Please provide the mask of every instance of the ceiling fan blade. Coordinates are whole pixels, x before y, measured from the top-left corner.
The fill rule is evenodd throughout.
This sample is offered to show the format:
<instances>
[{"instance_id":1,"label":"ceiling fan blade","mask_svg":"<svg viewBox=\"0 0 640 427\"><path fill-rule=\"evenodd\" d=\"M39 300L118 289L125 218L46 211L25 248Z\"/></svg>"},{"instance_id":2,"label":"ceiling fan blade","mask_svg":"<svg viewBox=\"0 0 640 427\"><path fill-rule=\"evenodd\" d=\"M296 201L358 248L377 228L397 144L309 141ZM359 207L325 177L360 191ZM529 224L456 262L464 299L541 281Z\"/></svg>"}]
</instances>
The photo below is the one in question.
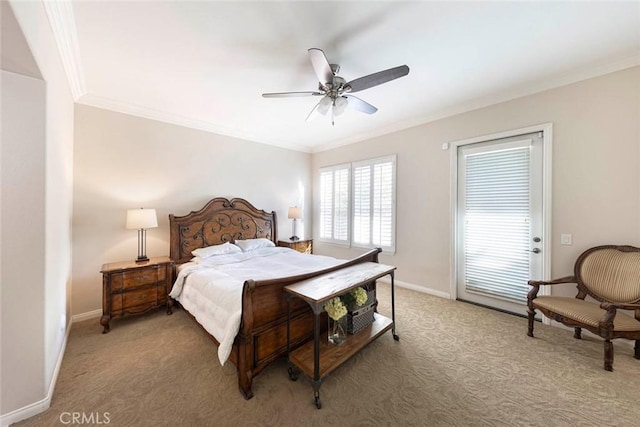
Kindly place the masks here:
<instances>
[{"instance_id":1,"label":"ceiling fan blade","mask_svg":"<svg viewBox=\"0 0 640 427\"><path fill-rule=\"evenodd\" d=\"M351 88L349 92L356 92L364 90L387 82L404 76L409 73L409 67L406 65L396 67L358 78L346 84Z\"/></svg>"},{"instance_id":2,"label":"ceiling fan blade","mask_svg":"<svg viewBox=\"0 0 640 427\"><path fill-rule=\"evenodd\" d=\"M361 99L352 95L342 95L348 99L348 107L367 114L372 114L376 112L377 108L372 105Z\"/></svg>"},{"instance_id":3,"label":"ceiling fan blade","mask_svg":"<svg viewBox=\"0 0 640 427\"><path fill-rule=\"evenodd\" d=\"M262 96L266 98L290 97L316 96L320 96L323 95L322 93L315 91L304 91L300 92L291 92L269 93L263 93Z\"/></svg>"},{"instance_id":4,"label":"ceiling fan blade","mask_svg":"<svg viewBox=\"0 0 640 427\"><path fill-rule=\"evenodd\" d=\"M321 49L315 48L308 49L310 60L315 72L318 79L322 86L328 83L332 83L333 79L333 73L330 65L324 53Z\"/></svg>"},{"instance_id":5,"label":"ceiling fan blade","mask_svg":"<svg viewBox=\"0 0 640 427\"><path fill-rule=\"evenodd\" d=\"M317 110L320 105L321 101L322 103L322 98L312 109L307 116L305 120L307 122L315 118L318 114Z\"/></svg>"}]
</instances>

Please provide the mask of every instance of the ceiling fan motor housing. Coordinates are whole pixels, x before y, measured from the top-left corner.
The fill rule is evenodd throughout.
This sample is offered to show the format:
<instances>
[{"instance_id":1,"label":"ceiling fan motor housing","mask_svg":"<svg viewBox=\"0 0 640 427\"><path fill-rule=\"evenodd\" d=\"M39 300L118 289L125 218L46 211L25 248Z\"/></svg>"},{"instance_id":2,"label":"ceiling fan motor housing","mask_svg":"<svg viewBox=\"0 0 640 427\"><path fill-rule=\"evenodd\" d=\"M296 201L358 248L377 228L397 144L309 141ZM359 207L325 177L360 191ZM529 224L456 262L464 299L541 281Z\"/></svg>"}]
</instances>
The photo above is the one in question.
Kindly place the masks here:
<instances>
[{"instance_id":1,"label":"ceiling fan motor housing","mask_svg":"<svg viewBox=\"0 0 640 427\"><path fill-rule=\"evenodd\" d=\"M405 65L388 69L352 80L348 82L337 74L341 67L337 64L331 64L327 61L326 56L322 50L317 48L308 49L311 62L318 79L318 91L296 92L265 93L261 96L269 98L278 97L321 96L320 101L316 104L307 117L308 121L316 110L325 115L331 107L333 124L333 115L340 115L348 107L367 114L374 114L378 109L360 98L351 95L352 92L358 92L404 76L409 73L409 67Z\"/></svg>"},{"instance_id":2,"label":"ceiling fan motor housing","mask_svg":"<svg viewBox=\"0 0 640 427\"><path fill-rule=\"evenodd\" d=\"M335 75L333 79L332 92L334 92L333 96L339 96L345 90L345 86L346 82L342 77Z\"/></svg>"}]
</instances>

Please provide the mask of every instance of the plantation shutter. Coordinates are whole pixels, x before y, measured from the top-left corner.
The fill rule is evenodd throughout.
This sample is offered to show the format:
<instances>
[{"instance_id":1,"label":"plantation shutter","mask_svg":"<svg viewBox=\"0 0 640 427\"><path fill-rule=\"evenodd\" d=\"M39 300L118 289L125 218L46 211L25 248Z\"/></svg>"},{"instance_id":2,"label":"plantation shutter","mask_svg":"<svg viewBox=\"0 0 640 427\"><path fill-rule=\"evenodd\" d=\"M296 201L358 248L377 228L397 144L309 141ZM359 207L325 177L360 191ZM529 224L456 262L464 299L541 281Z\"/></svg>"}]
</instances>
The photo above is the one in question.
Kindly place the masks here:
<instances>
[{"instance_id":1,"label":"plantation shutter","mask_svg":"<svg viewBox=\"0 0 640 427\"><path fill-rule=\"evenodd\" d=\"M465 286L468 291L519 301L525 301L528 290L527 282L530 276L529 264L530 212L530 171L529 167L530 145L513 148L465 155L466 166L464 219L465 235Z\"/></svg>"},{"instance_id":2,"label":"plantation shutter","mask_svg":"<svg viewBox=\"0 0 640 427\"><path fill-rule=\"evenodd\" d=\"M384 247L391 247L393 244L393 211L394 205L393 184L393 166L392 161L374 165L374 180L373 203L374 207L372 239L374 245Z\"/></svg>"},{"instance_id":3,"label":"plantation shutter","mask_svg":"<svg viewBox=\"0 0 640 427\"><path fill-rule=\"evenodd\" d=\"M335 170L334 177L334 219L333 240L348 241L349 200L349 169L347 168Z\"/></svg>"},{"instance_id":4,"label":"plantation shutter","mask_svg":"<svg viewBox=\"0 0 640 427\"><path fill-rule=\"evenodd\" d=\"M371 168L368 166L354 168L354 203L353 242L359 244L370 244L371 215L371 197L370 193L371 181Z\"/></svg>"},{"instance_id":5,"label":"plantation shutter","mask_svg":"<svg viewBox=\"0 0 640 427\"><path fill-rule=\"evenodd\" d=\"M320 169L320 238L324 240L344 243L348 243L349 199L349 165L341 165L328 168Z\"/></svg>"},{"instance_id":6,"label":"plantation shutter","mask_svg":"<svg viewBox=\"0 0 640 427\"><path fill-rule=\"evenodd\" d=\"M332 229L333 217L332 213L333 209L333 170L326 170L321 172L320 177L320 238L325 239L332 239Z\"/></svg>"},{"instance_id":7,"label":"plantation shutter","mask_svg":"<svg viewBox=\"0 0 640 427\"><path fill-rule=\"evenodd\" d=\"M354 163L353 171L353 230L352 241L354 246L367 247L381 247L386 251L395 251L395 156Z\"/></svg>"}]
</instances>

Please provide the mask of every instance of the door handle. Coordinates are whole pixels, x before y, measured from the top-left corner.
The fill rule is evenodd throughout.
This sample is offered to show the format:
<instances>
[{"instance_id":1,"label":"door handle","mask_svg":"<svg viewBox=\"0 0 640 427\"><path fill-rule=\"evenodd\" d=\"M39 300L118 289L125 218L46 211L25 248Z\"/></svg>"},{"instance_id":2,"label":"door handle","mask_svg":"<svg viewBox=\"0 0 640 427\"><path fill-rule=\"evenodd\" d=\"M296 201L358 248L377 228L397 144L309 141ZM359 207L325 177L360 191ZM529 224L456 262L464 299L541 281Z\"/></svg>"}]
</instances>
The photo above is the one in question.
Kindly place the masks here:
<instances>
[{"instance_id":1,"label":"door handle","mask_svg":"<svg viewBox=\"0 0 640 427\"><path fill-rule=\"evenodd\" d=\"M541 252L542 251L538 248L534 248L529 252L535 253L536 253L536 254Z\"/></svg>"}]
</instances>

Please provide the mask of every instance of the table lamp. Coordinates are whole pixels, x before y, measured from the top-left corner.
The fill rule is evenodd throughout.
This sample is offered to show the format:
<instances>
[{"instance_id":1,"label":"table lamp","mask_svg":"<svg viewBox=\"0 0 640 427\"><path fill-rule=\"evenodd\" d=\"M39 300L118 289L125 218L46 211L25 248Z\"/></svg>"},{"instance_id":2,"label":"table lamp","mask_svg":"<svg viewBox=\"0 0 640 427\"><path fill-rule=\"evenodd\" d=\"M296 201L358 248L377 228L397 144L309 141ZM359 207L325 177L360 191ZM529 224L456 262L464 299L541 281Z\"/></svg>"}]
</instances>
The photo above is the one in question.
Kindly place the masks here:
<instances>
[{"instance_id":1,"label":"table lamp","mask_svg":"<svg viewBox=\"0 0 640 427\"><path fill-rule=\"evenodd\" d=\"M288 210L288 217L289 219L293 219L292 230L292 235L289 240L295 241L299 240L299 238L296 234L296 221L301 218L302 218L302 211L300 208L296 207L289 207Z\"/></svg>"},{"instance_id":2,"label":"table lamp","mask_svg":"<svg viewBox=\"0 0 640 427\"><path fill-rule=\"evenodd\" d=\"M127 210L126 227L128 229L138 229L138 256L135 262L144 262L150 260L146 255L146 230L150 228L155 228L158 226L156 213L155 209L145 209L142 208L138 209Z\"/></svg>"}]
</instances>

